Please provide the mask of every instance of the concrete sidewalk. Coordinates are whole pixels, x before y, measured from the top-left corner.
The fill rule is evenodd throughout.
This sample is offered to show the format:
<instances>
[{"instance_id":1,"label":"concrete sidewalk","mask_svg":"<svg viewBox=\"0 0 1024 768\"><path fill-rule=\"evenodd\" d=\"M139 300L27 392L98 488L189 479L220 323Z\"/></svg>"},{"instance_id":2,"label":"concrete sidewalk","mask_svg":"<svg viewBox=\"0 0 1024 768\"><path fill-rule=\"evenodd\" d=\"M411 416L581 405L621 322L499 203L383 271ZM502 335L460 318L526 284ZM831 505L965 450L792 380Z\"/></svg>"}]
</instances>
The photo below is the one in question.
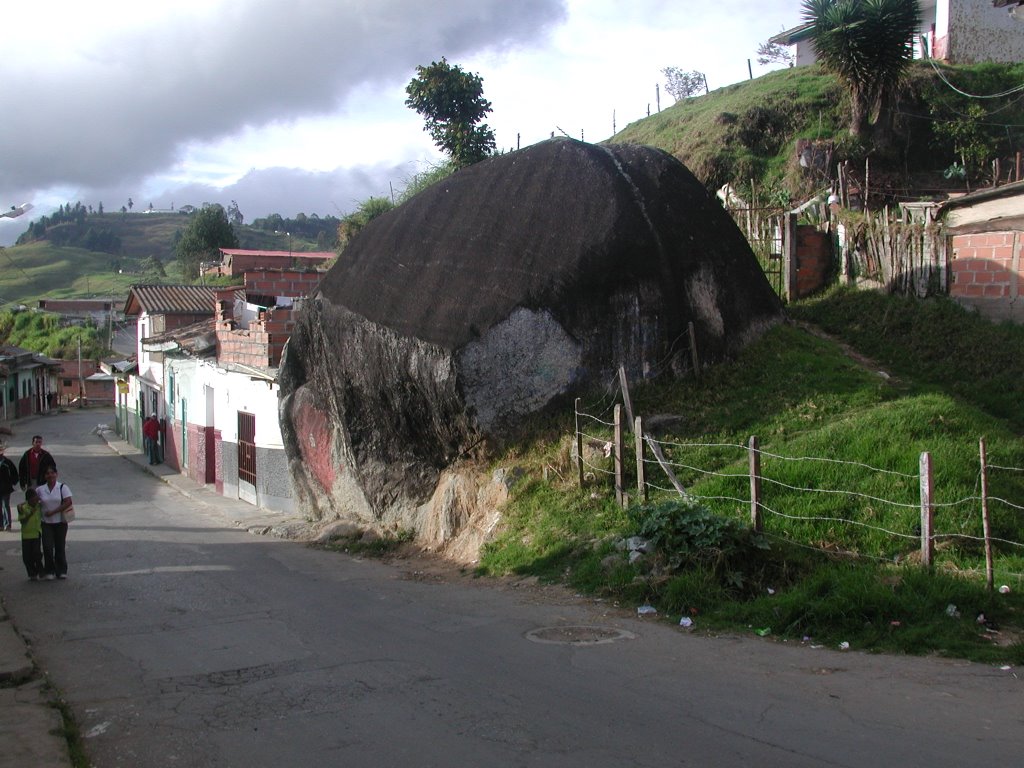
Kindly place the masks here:
<instances>
[{"instance_id":1,"label":"concrete sidewalk","mask_svg":"<svg viewBox=\"0 0 1024 768\"><path fill-rule=\"evenodd\" d=\"M18 632L4 609L0 609L0 768L69 768L72 764L61 711L54 704L55 693L48 686L43 672L36 667L31 656L31 649ZM163 465L149 465L142 451L111 432L99 432L111 449L140 470L147 472L196 502L216 510L228 523L257 535L270 535L293 539L304 539L310 536L310 527L307 521L297 517L260 509L241 500L226 498Z\"/></svg>"}]
</instances>

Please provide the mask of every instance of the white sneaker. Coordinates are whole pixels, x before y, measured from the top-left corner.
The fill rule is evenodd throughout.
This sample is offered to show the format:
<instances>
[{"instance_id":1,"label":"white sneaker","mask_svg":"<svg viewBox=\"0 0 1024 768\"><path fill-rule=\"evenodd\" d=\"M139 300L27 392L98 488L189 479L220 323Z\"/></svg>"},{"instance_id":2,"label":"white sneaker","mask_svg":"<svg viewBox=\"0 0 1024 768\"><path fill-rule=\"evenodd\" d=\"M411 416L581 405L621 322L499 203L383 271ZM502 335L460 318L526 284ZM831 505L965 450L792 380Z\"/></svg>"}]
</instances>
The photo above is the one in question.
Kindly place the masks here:
<instances>
[{"instance_id":1,"label":"white sneaker","mask_svg":"<svg viewBox=\"0 0 1024 768\"><path fill-rule=\"evenodd\" d=\"M44 580L55 580L55 578L56 578L54 574L46 574L44 578L46 579Z\"/></svg>"},{"instance_id":2,"label":"white sneaker","mask_svg":"<svg viewBox=\"0 0 1024 768\"><path fill-rule=\"evenodd\" d=\"M65 574L59 574L55 577L59 580L63 580L67 579L67 575Z\"/></svg>"}]
</instances>

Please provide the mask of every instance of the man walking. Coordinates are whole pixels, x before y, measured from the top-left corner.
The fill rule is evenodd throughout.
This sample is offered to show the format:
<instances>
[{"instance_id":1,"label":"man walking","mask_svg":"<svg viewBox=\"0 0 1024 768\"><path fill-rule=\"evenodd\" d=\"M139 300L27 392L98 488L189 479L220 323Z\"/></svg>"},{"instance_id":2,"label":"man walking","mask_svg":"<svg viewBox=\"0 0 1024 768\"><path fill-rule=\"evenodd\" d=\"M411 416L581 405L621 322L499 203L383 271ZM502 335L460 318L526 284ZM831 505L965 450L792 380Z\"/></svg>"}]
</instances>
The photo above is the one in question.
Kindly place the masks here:
<instances>
[{"instance_id":1,"label":"man walking","mask_svg":"<svg viewBox=\"0 0 1024 768\"><path fill-rule=\"evenodd\" d=\"M148 461L150 465L158 464L160 455L159 448L159 443L160 425L155 414L146 419L143 425L143 435Z\"/></svg>"},{"instance_id":2,"label":"man walking","mask_svg":"<svg viewBox=\"0 0 1024 768\"><path fill-rule=\"evenodd\" d=\"M23 491L29 488L36 488L45 482L45 475L48 468L56 469L56 464L51 454L42 448L43 438L36 434L32 439L32 446L22 456L18 467L20 487Z\"/></svg>"}]
</instances>

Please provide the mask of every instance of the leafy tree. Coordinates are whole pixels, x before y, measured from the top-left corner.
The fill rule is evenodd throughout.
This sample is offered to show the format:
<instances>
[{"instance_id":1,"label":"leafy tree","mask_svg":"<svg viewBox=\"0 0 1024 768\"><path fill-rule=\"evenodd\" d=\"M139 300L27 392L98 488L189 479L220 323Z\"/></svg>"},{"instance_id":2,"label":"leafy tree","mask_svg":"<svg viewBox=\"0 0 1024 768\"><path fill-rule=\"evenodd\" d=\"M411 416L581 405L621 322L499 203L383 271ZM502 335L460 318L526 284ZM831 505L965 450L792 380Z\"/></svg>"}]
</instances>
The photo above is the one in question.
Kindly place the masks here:
<instances>
[{"instance_id":1,"label":"leafy tree","mask_svg":"<svg viewBox=\"0 0 1024 768\"><path fill-rule=\"evenodd\" d=\"M417 75L406 87L407 99L405 103L425 118L427 130L435 144L448 154L456 167L464 167L492 155L496 146L494 131L481 121L492 111L491 103L483 97L482 78L476 74L467 73L459 65L450 65L443 56L440 62L432 62L429 67L420 66L416 68Z\"/></svg>"},{"instance_id":2,"label":"leafy tree","mask_svg":"<svg viewBox=\"0 0 1024 768\"><path fill-rule=\"evenodd\" d=\"M236 226L241 226L244 222L244 217L240 210L236 201L232 200L227 210L227 215L232 224Z\"/></svg>"},{"instance_id":3,"label":"leafy tree","mask_svg":"<svg viewBox=\"0 0 1024 768\"><path fill-rule=\"evenodd\" d=\"M202 209L190 218L189 223L175 249L176 257L181 267L182 272L186 279L194 280L198 277L202 261L216 260L219 248L238 248L238 239L223 207L218 204L214 204Z\"/></svg>"},{"instance_id":4,"label":"leafy tree","mask_svg":"<svg viewBox=\"0 0 1024 768\"><path fill-rule=\"evenodd\" d=\"M759 44L757 51L757 63L763 66L774 63L784 63L793 66L794 60L793 55L789 49L776 43L770 41Z\"/></svg>"},{"instance_id":5,"label":"leafy tree","mask_svg":"<svg viewBox=\"0 0 1024 768\"><path fill-rule=\"evenodd\" d=\"M803 0L803 19L811 25L810 36L819 61L845 84L851 100L850 134L864 141L872 136L871 118L875 117L875 138L878 144L885 145L891 140L892 104L906 70L912 59L912 40L921 24L921 12L916 0Z\"/></svg>"},{"instance_id":6,"label":"leafy tree","mask_svg":"<svg viewBox=\"0 0 1024 768\"><path fill-rule=\"evenodd\" d=\"M705 75L698 71L686 72L674 67L665 67L662 72L666 79L666 91L677 101L681 101L699 93L702 88L707 93L708 89Z\"/></svg>"}]
</instances>

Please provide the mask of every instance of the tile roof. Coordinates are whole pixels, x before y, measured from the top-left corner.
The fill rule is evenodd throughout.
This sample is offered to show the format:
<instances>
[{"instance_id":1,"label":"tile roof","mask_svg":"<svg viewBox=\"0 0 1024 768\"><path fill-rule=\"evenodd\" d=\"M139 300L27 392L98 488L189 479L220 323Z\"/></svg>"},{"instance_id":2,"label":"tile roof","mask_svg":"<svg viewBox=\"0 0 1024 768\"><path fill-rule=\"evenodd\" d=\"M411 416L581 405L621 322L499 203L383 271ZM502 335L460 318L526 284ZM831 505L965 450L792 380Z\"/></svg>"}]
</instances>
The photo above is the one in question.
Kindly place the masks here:
<instances>
[{"instance_id":1,"label":"tile roof","mask_svg":"<svg viewBox=\"0 0 1024 768\"><path fill-rule=\"evenodd\" d=\"M132 285L129 290L129 294L125 304L125 315L136 315L146 312L150 314L213 314L215 309L215 289L209 286L197 285Z\"/></svg>"},{"instance_id":2,"label":"tile roof","mask_svg":"<svg viewBox=\"0 0 1024 768\"><path fill-rule=\"evenodd\" d=\"M286 251L257 250L249 249L237 249L221 248L220 251L223 255L258 256L275 258L308 259L319 261L334 259L338 254L332 251L322 252Z\"/></svg>"}]
</instances>

